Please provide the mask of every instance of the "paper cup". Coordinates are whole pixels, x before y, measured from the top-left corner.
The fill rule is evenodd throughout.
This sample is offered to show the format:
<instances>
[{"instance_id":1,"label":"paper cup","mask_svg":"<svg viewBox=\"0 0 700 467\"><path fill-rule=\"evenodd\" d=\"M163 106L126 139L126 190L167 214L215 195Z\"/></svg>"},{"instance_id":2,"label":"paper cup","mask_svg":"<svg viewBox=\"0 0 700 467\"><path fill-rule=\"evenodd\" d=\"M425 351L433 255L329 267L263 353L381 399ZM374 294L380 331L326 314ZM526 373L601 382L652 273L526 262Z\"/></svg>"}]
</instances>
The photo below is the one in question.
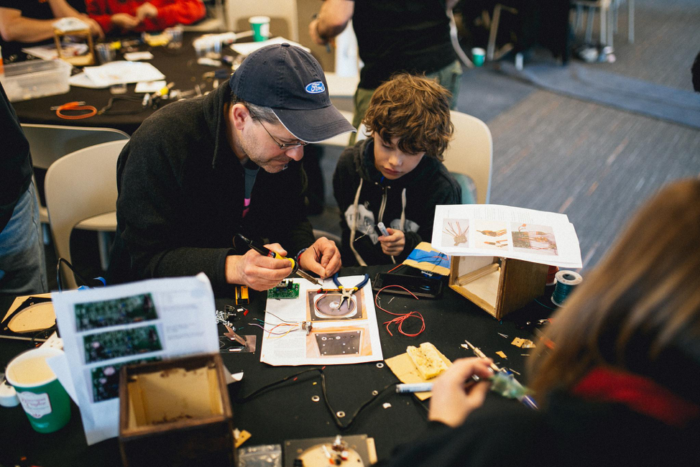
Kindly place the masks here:
<instances>
[{"instance_id":1,"label":"paper cup","mask_svg":"<svg viewBox=\"0 0 700 467\"><path fill-rule=\"evenodd\" d=\"M483 65L485 60L485 50L482 48L472 48L472 56L473 62L476 67L479 67Z\"/></svg>"},{"instance_id":2,"label":"paper cup","mask_svg":"<svg viewBox=\"0 0 700 467\"><path fill-rule=\"evenodd\" d=\"M270 24L270 18L266 16L254 16L249 18L249 23L250 23L253 34L254 41L257 42L263 41L268 39L270 35L269 22Z\"/></svg>"},{"instance_id":3,"label":"paper cup","mask_svg":"<svg viewBox=\"0 0 700 467\"><path fill-rule=\"evenodd\" d=\"M69 396L55 375L46 362L47 358L62 354L61 350L50 348L37 348L20 354L7 365L6 376L8 381L15 389L19 400L34 430L41 433L50 433L58 430L68 423L71 414Z\"/></svg>"}]
</instances>

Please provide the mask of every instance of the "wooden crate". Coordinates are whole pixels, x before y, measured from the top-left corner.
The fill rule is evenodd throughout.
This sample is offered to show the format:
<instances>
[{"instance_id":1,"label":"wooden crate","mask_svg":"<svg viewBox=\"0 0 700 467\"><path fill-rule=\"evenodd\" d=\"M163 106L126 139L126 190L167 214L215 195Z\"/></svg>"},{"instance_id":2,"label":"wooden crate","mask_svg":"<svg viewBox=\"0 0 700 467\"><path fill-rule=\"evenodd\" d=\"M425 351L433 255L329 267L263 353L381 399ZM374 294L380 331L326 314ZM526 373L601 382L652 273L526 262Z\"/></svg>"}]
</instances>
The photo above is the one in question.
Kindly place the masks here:
<instances>
[{"instance_id":1,"label":"wooden crate","mask_svg":"<svg viewBox=\"0 0 700 467\"><path fill-rule=\"evenodd\" d=\"M207 467L235 465L232 413L224 373L224 368L220 355L211 354L122 367L120 377L120 408L119 441L124 467L207 465Z\"/></svg>"},{"instance_id":2,"label":"wooden crate","mask_svg":"<svg viewBox=\"0 0 700 467\"><path fill-rule=\"evenodd\" d=\"M505 258L464 256L451 258L451 268L449 282L449 287L476 304L499 320L505 315L522 307L544 293L548 266L540 264Z\"/></svg>"}]
</instances>

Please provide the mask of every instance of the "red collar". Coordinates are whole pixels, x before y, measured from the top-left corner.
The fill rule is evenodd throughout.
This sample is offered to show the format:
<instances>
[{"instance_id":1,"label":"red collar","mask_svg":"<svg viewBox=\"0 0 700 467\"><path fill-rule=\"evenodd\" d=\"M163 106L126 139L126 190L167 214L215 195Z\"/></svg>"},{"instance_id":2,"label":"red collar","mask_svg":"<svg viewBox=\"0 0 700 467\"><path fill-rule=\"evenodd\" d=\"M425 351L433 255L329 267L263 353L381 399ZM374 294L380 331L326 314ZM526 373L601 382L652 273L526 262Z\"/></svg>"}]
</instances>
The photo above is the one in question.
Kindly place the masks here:
<instances>
[{"instance_id":1,"label":"red collar","mask_svg":"<svg viewBox=\"0 0 700 467\"><path fill-rule=\"evenodd\" d=\"M700 416L700 406L680 397L666 388L647 378L633 374L607 368L594 368L574 388L573 393L583 398L605 402L611 402L622 403L634 411L649 416L669 425L683 427L690 421Z\"/></svg>"}]
</instances>

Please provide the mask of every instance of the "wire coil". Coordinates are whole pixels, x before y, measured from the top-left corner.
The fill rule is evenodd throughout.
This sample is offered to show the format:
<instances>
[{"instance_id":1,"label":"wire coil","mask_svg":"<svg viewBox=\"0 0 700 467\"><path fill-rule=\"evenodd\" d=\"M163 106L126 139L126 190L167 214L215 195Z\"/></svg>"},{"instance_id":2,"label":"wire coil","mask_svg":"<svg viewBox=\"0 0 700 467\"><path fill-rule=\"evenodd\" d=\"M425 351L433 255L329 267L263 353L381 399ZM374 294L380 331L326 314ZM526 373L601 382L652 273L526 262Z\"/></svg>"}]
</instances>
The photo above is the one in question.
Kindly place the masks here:
<instances>
[{"instance_id":1,"label":"wire coil","mask_svg":"<svg viewBox=\"0 0 700 467\"><path fill-rule=\"evenodd\" d=\"M583 279L581 275L574 271L560 270L555 274L556 282L556 286L551 298L554 305L561 307L573 291L575 287L581 283Z\"/></svg>"}]
</instances>

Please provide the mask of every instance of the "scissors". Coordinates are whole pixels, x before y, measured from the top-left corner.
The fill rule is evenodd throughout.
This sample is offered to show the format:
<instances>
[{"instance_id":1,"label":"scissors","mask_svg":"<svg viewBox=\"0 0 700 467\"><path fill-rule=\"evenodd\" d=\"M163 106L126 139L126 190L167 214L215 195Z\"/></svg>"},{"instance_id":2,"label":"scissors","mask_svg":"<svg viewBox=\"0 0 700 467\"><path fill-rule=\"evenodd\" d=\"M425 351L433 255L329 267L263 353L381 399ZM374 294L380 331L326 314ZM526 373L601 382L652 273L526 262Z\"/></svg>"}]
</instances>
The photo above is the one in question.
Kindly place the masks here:
<instances>
[{"instance_id":1,"label":"scissors","mask_svg":"<svg viewBox=\"0 0 700 467\"><path fill-rule=\"evenodd\" d=\"M333 281L341 293L342 296L339 308L341 308L344 303L347 302L349 307L352 300L351 299L355 292L365 286L369 279L369 275L365 273L363 280L355 286L350 288L347 288L342 285L338 279L338 273L335 273L333 277Z\"/></svg>"}]
</instances>

